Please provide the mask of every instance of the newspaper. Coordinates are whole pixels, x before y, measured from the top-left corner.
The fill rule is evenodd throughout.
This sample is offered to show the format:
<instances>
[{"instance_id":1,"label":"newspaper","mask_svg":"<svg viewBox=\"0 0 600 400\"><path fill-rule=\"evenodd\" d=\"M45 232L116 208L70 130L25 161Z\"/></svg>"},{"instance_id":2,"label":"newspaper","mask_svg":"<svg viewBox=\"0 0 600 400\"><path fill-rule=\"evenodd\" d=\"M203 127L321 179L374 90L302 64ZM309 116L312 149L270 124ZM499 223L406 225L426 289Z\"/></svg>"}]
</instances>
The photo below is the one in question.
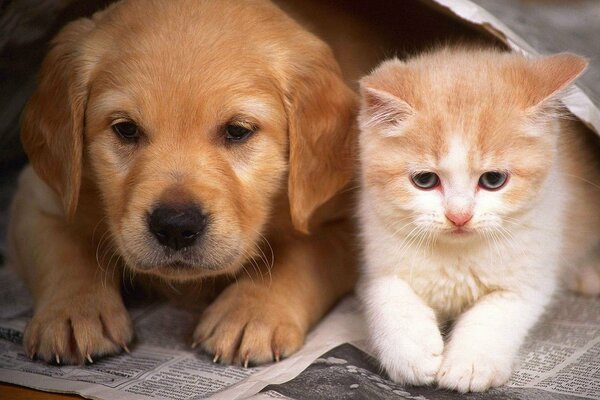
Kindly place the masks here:
<instances>
[{"instance_id":1,"label":"newspaper","mask_svg":"<svg viewBox=\"0 0 600 400\"><path fill-rule=\"evenodd\" d=\"M212 358L190 348L191 333L198 320L198 315L165 303L148 304L130 309L137 337L130 354L126 353L98 360L86 366L57 366L30 360L22 348L23 331L32 314L32 303L28 292L15 274L5 268L0 268L0 381L53 392L76 393L88 398L102 399L139 400L146 399L193 400L211 397L225 399L246 398L257 393L269 383L282 383L296 376L323 353L342 343L359 341L366 336L356 310L356 300L349 298L340 303L332 313L310 334L304 347L295 355L276 364L258 368L243 368L239 366L226 366L212 362Z\"/></svg>"},{"instance_id":2,"label":"newspaper","mask_svg":"<svg viewBox=\"0 0 600 400\"><path fill-rule=\"evenodd\" d=\"M0 268L0 381L56 392L75 393L91 399L154 400L243 399L247 398L336 399L358 398L375 399L418 399L422 400L453 399L460 396L456 393L429 388L405 387L389 381L375 359L370 356L364 323L361 318L359 303L351 296L342 301L310 334L304 347L296 354L278 363L255 368L215 364L208 355L192 350L189 345L190 335L199 316L165 303L150 303L130 309L138 338L130 352L101 359L85 366L58 366L30 360L22 348L23 330L32 312L31 301L28 292L13 273ZM529 336L519 355L517 367L508 385L483 393L468 395L474 399L600 399L600 298L586 298L564 292L559 296Z\"/></svg>"}]
</instances>

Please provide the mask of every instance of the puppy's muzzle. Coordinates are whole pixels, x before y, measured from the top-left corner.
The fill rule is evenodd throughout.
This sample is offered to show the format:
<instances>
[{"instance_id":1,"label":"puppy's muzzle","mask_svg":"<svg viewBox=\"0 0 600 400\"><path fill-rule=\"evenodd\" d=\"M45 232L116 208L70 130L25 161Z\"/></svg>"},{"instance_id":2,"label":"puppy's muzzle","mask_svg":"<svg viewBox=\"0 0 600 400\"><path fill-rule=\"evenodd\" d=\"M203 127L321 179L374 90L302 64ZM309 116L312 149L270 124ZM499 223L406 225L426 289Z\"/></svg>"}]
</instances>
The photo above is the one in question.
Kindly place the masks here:
<instances>
[{"instance_id":1,"label":"puppy's muzzle","mask_svg":"<svg viewBox=\"0 0 600 400\"><path fill-rule=\"evenodd\" d=\"M198 242L204 234L207 228L208 218L202 211L200 207L194 204L186 204L182 205L174 204L159 204L150 214L148 218L148 226L150 231L160 244L176 251L192 246Z\"/></svg>"}]
</instances>

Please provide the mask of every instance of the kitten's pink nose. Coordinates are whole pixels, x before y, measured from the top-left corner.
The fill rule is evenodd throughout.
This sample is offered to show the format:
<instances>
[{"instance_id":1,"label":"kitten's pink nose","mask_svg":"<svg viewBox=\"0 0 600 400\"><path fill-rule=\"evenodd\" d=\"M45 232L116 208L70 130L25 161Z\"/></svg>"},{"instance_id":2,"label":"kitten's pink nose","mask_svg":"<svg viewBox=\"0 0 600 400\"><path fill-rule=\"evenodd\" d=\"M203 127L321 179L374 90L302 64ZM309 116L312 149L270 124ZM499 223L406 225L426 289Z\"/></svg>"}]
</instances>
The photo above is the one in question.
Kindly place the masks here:
<instances>
[{"instance_id":1,"label":"kitten's pink nose","mask_svg":"<svg viewBox=\"0 0 600 400\"><path fill-rule=\"evenodd\" d=\"M447 219L451 221L455 226L460 227L464 226L472 217L472 213L468 212L455 212L457 213L447 212L446 215Z\"/></svg>"}]
</instances>

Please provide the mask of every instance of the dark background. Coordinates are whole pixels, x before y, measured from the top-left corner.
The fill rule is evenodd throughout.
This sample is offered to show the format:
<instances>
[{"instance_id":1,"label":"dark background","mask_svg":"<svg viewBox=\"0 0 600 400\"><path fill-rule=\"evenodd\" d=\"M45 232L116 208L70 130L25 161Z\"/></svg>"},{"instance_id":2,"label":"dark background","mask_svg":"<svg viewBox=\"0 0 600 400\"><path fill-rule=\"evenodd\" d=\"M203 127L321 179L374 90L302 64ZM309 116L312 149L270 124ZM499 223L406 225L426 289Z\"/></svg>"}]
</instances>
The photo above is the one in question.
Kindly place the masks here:
<instances>
[{"instance_id":1,"label":"dark background","mask_svg":"<svg viewBox=\"0 0 600 400\"><path fill-rule=\"evenodd\" d=\"M4 255L5 247L4 235L7 217L7 211L19 171L27 161L21 147L19 137L19 120L22 109L35 87L37 71L47 50L50 39L68 22L77 18L90 15L98 9L107 5L110 1L90 0L0 0L0 255Z\"/></svg>"}]
</instances>

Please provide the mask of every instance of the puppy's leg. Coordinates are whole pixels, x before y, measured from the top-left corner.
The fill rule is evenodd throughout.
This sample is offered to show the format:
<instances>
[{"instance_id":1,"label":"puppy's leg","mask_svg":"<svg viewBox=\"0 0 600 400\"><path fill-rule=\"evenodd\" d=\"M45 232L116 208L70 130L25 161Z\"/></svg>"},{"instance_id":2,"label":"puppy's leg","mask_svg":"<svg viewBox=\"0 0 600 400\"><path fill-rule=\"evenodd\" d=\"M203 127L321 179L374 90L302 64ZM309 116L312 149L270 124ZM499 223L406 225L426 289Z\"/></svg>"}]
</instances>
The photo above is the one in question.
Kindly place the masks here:
<instances>
[{"instance_id":1,"label":"puppy's leg","mask_svg":"<svg viewBox=\"0 0 600 400\"><path fill-rule=\"evenodd\" d=\"M114 276L110 271L104 273L98 266L91 240L91 233L77 231L63 221L61 217L40 210L34 200L21 191L15 198L10 229L12 253L10 257L11 263L24 278L34 298L34 317L27 326L24 337L25 350L31 358L35 356L46 361L71 364L90 362L97 356L119 352L133 337L132 325L120 294L120 272Z\"/></svg>"},{"instance_id":2,"label":"puppy's leg","mask_svg":"<svg viewBox=\"0 0 600 400\"><path fill-rule=\"evenodd\" d=\"M239 362L243 365L276 361L296 351L302 345L307 332L332 306L340 297L352 289L356 278L355 258L349 224L344 222L331 225L317 234L307 237L292 236L272 242L274 253L274 263L272 271L255 274L251 265L246 267L251 277L240 276L237 282L232 284L206 309L194 333L194 342L202 344L203 349L214 355L215 361L229 362Z\"/></svg>"}]
</instances>

